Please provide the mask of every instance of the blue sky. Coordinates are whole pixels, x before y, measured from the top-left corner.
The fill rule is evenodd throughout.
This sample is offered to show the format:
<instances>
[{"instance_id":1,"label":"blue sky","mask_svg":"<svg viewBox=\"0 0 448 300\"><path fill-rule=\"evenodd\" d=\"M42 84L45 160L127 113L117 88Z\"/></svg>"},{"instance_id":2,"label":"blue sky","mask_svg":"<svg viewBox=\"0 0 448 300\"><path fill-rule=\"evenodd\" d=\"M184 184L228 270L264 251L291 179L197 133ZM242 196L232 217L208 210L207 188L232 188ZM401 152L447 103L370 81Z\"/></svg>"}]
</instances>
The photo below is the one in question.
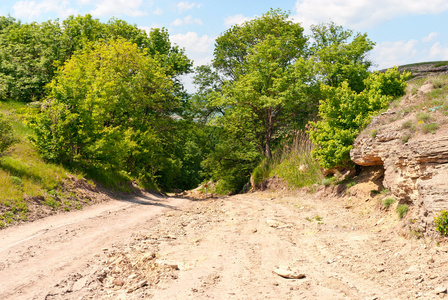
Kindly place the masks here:
<instances>
[{"instance_id":1,"label":"blue sky","mask_svg":"<svg viewBox=\"0 0 448 300\"><path fill-rule=\"evenodd\" d=\"M164 27L168 29L172 41L185 48L188 56L194 60L196 65L208 63L212 58L214 41L217 36L231 26L267 12L271 7L289 11L293 20L300 23L307 30L311 24L331 21L359 32L366 32L376 45L370 56L379 69L409 63L427 61L448 60L448 0L442 0L279 0L275 1L265 0L228 0L224 1L198 0L187 1L171 0L96 0L2 0L0 4L0 14L13 16L25 22L40 21L59 18L63 19L69 15L89 13L103 21L116 17L145 29L153 27Z\"/></svg>"}]
</instances>

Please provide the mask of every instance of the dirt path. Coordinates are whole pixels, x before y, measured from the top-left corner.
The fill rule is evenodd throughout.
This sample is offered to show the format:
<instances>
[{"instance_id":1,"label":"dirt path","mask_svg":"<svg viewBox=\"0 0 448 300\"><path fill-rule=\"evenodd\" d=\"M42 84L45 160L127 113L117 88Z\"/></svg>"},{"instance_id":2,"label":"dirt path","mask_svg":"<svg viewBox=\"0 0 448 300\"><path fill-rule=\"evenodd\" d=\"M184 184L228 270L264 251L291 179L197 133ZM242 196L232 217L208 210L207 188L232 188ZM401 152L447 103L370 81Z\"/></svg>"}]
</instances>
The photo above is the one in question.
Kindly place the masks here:
<instances>
[{"instance_id":1,"label":"dirt path","mask_svg":"<svg viewBox=\"0 0 448 300\"><path fill-rule=\"evenodd\" d=\"M175 210L191 202L185 199L163 198L148 195L128 201L111 201L88 208L84 210L50 217L20 226L9 228L0 232L0 299L44 299L51 288L60 282L64 278L90 267L94 267L102 248L111 247L115 243L125 243L132 240L132 236L148 226L155 217L168 210Z\"/></svg>"},{"instance_id":2,"label":"dirt path","mask_svg":"<svg viewBox=\"0 0 448 300\"><path fill-rule=\"evenodd\" d=\"M88 210L47 219L0 232L0 299L295 299L434 299L445 298L448 285L448 247L417 238L405 239L397 234L398 219L393 215L375 209L375 202L365 204L348 199L328 199L322 191L313 195L282 192L255 193L200 201L181 199L141 199L140 203L113 202L93 207ZM273 272L279 268L306 275L300 279L286 279Z\"/></svg>"}]
</instances>

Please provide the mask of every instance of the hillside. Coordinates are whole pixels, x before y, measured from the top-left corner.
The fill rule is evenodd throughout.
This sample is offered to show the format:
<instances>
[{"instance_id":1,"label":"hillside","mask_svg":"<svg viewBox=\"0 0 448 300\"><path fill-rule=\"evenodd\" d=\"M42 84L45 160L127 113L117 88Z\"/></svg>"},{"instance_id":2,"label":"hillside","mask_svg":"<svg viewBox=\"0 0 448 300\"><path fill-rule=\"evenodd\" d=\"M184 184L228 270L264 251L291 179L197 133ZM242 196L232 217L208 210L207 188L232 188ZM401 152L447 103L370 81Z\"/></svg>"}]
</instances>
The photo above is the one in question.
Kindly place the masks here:
<instances>
[{"instance_id":1,"label":"hillside","mask_svg":"<svg viewBox=\"0 0 448 300\"><path fill-rule=\"evenodd\" d=\"M383 186L391 192L399 205L408 206L410 210L406 219L410 229L419 234L428 234L436 237L434 218L440 211L448 208L447 194L448 168L448 125L447 121L448 109L448 75L438 75L412 81L409 85L406 96L394 102L388 110L372 120L370 124L356 140L351 155L352 160L358 165L367 166L382 166L384 174Z\"/></svg>"}]
</instances>

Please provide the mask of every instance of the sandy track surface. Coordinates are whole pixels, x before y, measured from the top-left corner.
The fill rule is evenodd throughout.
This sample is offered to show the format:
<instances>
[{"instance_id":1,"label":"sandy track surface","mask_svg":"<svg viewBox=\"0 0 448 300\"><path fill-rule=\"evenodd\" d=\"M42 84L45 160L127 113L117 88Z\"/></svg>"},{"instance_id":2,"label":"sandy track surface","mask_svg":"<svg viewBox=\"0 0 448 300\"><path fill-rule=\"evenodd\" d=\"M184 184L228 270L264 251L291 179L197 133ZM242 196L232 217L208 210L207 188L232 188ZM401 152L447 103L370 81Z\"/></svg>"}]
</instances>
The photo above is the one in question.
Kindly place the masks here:
<instances>
[{"instance_id":1,"label":"sandy track surface","mask_svg":"<svg viewBox=\"0 0 448 300\"><path fill-rule=\"evenodd\" d=\"M110 201L84 209L84 210L53 216L20 226L9 228L0 232L0 299L45 299L50 289L66 277L90 267L94 267L102 248L111 246L115 243L125 243L132 239L132 235L137 233L158 215L168 210L175 210L191 202L185 199L167 198L160 198L150 195L146 195L135 199L124 201Z\"/></svg>"},{"instance_id":2,"label":"sandy track surface","mask_svg":"<svg viewBox=\"0 0 448 300\"><path fill-rule=\"evenodd\" d=\"M322 192L313 195L291 192L262 192L221 198L194 201L173 198L163 199L151 198L139 199L138 203L111 202L96 206L84 211L57 216L0 232L0 275L1 281L0 298L5 299L296 299L444 299L448 285L448 247L427 240L401 237L395 232L400 224L397 217L374 208L376 204L328 197ZM277 275L279 269L296 275L302 273L305 277L298 279L289 279Z\"/></svg>"}]
</instances>

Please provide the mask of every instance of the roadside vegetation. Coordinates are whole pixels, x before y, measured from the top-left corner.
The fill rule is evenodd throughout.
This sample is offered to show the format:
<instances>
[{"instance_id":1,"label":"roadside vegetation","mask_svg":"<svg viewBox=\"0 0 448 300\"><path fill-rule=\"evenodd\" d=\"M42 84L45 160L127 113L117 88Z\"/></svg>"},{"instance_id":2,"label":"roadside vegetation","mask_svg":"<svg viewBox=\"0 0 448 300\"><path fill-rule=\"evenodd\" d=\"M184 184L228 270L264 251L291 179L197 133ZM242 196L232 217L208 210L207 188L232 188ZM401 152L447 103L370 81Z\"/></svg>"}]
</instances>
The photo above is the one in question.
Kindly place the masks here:
<instances>
[{"instance_id":1,"label":"roadside vegetation","mask_svg":"<svg viewBox=\"0 0 448 300\"><path fill-rule=\"evenodd\" d=\"M368 54L375 44L365 35L332 23L311 25L311 33L307 36L301 24L292 22L286 12L273 9L259 17L232 27L218 36L212 64L193 68L183 49L171 43L167 29L153 29L148 33L119 19L112 19L105 23L90 16L70 16L66 20L27 24L10 17L0 17L0 102L3 115L0 123L1 149L0 172L3 192L0 201L3 224L26 218L27 208L33 200L53 208L68 210L80 207L78 198L61 188L67 178L87 177L115 190L129 191L131 183L143 188L160 191L180 191L194 188L203 182L213 182L214 191L222 194L239 192L251 179L257 184L270 176L278 176L298 187L326 182L320 170L351 165L348 154L355 138L373 115L386 108L392 100L404 94L409 73L401 73L395 68L382 73L368 71L372 64ZM180 77L193 72L197 93L189 94L184 90ZM429 134L437 130L438 125L422 115L422 131ZM437 105L445 105L437 94L432 96Z\"/></svg>"}]
</instances>

